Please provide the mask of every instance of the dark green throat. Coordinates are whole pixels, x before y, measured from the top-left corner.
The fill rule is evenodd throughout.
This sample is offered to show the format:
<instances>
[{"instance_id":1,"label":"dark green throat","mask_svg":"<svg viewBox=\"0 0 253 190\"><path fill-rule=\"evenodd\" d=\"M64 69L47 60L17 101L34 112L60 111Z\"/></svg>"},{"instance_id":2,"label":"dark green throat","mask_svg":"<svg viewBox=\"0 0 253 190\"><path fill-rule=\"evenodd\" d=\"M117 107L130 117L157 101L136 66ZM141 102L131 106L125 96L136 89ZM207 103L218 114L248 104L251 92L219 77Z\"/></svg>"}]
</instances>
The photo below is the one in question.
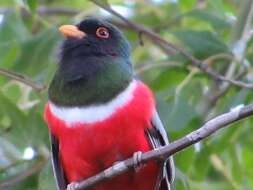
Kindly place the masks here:
<instances>
[{"instance_id":1,"label":"dark green throat","mask_svg":"<svg viewBox=\"0 0 253 190\"><path fill-rule=\"evenodd\" d=\"M85 106L99 104L108 102L116 96L126 88L132 79L132 71L131 67L126 66L119 61L123 61L118 59L118 62L114 60L114 62L106 63L101 63L105 65L99 67L91 76L80 76L71 80L70 80L67 72L61 71L61 69L58 69L50 85L49 90L49 99L57 105L69 107L72 106Z\"/></svg>"}]
</instances>

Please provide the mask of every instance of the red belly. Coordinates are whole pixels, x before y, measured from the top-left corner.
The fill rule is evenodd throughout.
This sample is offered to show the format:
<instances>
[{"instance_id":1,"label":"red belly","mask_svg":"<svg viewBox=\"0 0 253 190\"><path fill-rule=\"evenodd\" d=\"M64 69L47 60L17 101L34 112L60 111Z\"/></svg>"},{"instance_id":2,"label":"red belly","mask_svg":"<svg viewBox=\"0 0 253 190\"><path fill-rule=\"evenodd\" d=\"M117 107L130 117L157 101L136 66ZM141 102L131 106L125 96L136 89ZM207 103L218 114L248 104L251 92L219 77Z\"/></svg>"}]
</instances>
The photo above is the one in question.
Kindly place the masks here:
<instances>
[{"instance_id":1,"label":"red belly","mask_svg":"<svg viewBox=\"0 0 253 190\"><path fill-rule=\"evenodd\" d=\"M134 152L139 151L145 152L151 149L144 133L144 127L138 126L144 124L141 122L136 122L132 123L126 116L125 119L115 120L111 123L105 122L96 125L78 126L76 128L68 129L60 139L60 147L61 157L66 175L69 182L78 181L94 175L103 170L113 165L115 162L123 160L132 156ZM148 190L153 190L155 185L158 172L158 165L154 162L150 162L137 172L137 173L133 170L99 185L94 188L96 190Z\"/></svg>"}]
</instances>

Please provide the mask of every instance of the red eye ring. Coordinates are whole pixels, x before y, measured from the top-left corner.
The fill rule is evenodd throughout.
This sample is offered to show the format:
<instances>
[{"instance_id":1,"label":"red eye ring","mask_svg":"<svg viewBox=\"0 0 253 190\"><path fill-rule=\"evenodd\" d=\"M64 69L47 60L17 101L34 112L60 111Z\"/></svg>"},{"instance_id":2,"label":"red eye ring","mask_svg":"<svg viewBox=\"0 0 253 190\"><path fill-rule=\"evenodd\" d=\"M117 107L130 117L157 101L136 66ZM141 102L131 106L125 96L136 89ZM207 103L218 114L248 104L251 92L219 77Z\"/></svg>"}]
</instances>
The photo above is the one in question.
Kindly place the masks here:
<instances>
[{"instance_id":1,"label":"red eye ring","mask_svg":"<svg viewBox=\"0 0 253 190\"><path fill-rule=\"evenodd\" d=\"M96 35L101 38L109 38L109 32L107 28L103 27L99 27L96 31Z\"/></svg>"}]
</instances>

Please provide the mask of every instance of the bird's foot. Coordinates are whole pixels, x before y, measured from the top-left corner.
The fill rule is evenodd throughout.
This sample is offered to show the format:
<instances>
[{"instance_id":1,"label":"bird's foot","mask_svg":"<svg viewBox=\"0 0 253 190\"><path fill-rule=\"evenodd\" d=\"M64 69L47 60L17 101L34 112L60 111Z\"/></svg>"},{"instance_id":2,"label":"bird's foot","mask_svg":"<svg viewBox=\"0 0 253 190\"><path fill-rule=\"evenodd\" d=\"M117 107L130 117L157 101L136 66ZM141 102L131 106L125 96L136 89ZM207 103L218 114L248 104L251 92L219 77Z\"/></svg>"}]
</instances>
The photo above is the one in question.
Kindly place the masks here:
<instances>
[{"instance_id":1,"label":"bird's foot","mask_svg":"<svg viewBox=\"0 0 253 190\"><path fill-rule=\"evenodd\" d=\"M65 190L77 190L79 186L79 183L77 182L73 182L67 185L67 189Z\"/></svg>"},{"instance_id":2,"label":"bird's foot","mask_svg":"<svg viewBox=\"0 0 253 190\"><path fill-rule=\"evenodd\" d=\"M134 168L135 172L138 172L142 167L143 169L144 164L142 162L141 164L142 156L142 152L140 151L138 151L133 154Z\"/></svg>"}]
</instances>

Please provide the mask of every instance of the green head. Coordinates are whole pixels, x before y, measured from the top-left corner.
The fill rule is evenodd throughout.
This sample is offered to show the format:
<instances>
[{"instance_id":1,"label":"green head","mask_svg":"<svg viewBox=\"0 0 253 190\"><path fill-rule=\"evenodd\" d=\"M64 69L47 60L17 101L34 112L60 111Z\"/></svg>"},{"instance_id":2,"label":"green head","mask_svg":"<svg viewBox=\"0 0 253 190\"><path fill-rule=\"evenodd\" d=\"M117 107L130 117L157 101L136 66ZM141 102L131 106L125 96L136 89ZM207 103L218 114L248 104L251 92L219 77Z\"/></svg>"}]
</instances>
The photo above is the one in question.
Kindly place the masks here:
<instances>
[{"instance_id":1,"label":"green head","mask_svg":"<svg viewBox=\"0 0 253 190\"><path fill-rule=\"evenodd\" d=\"M108 22L92 18L89 18L76 25L65 25L59 28L60 30L66 38L61 47L60 48L60 55L59 66L51 83L49 89L49 99L57 105L64 106L84 106L104 103L109 101L127 87L133 76L132 67L130 59L130 46L128 42L121 32L114 26Z\"/></svg>"}]
</instances>

